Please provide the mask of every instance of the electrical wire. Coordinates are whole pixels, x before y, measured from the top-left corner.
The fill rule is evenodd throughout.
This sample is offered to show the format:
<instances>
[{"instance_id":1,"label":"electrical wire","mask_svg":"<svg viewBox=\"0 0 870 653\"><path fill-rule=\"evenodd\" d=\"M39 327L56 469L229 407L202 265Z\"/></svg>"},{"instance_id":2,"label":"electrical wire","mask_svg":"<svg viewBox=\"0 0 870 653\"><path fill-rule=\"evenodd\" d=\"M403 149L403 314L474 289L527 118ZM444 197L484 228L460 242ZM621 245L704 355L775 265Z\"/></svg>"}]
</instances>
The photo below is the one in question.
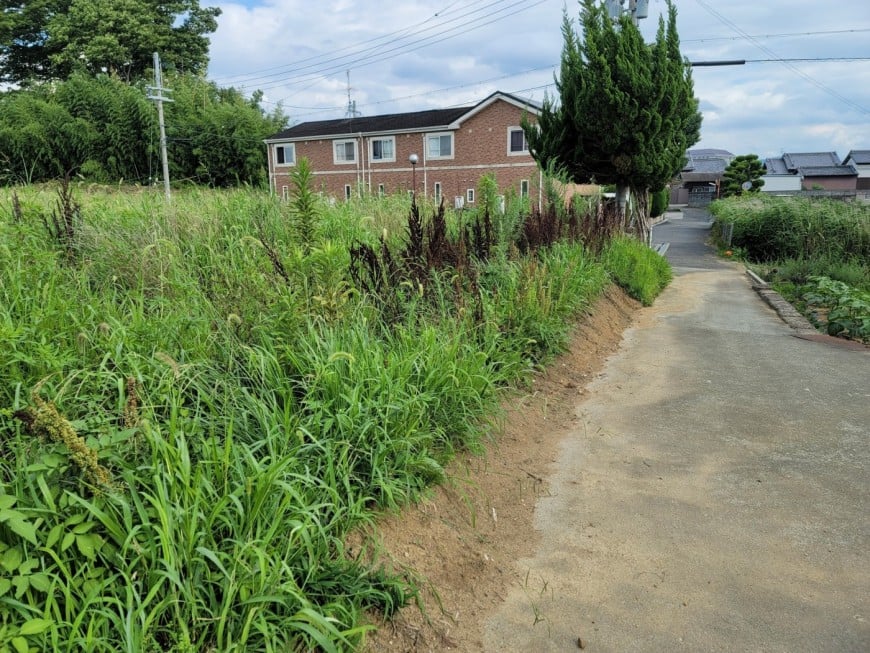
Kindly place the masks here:
<instances>
[{"instance_id":1,"label":"electrical wire","mask_svg":"<svg viewBox=\"0 0 870 653\"><path fill-rule=\"evenodd\" d=\"M754 37L748 34L737 25L725 17L713 8L704 0L695 0L705 10L742 37L754 45L763 52L786 67L799 76L824 92L859 111L866 114L870 114L869 109L847 98L798 68L777 53L761 43Z\"/></svg>"},{"instance_id":2,"label":"electrical wire","mask_svg":"<svg viewBox=\"0 0 870 653\"><path fill-rule=\"evenodd\" d=\"M781 38L785 37L804 36L829 35L840 34L870 32L870 28L859 28L857 29L816 31L802 32L782 33L758 35L752 35L748 38L758 39ZM715 41L723 41L744 40L748 37L742 36L730 36L728 37L711 37L691 39L681 39L681 43L699 43Z\"/></svg>"},{"instance_id":3,"label":"electrical wire","mask_svg":"<svg viewBox=\"0 0 870 653\"><path fill-rule=\"evenodd\" d=\"M404 55L429 46L437 39L439 43L446 41L493 24L514 15L527 11L548 1L540 0L530 3L526 0L517 0L489 15L490 19L486 22L481 22L460 30L449 28L430 35L414 43L413 47L402 45L391 48L363 57L351 62L347 62L300 76L295 76L272 83L257 86L257 90L267 90L280 87L290 87L309 82L349 68L357 69ZM498 14L516 7L520 8L493 18ZM291 95L281 99L288 99Z\"/></svg>"},{"instance_id":4,"label":"electrical wire","mask_svg":"<svg viewBox=\"0 0 870 653\"><path fill-rule=\"evenodd\" d=\"M279 77L284 78L280 84L284 85L291 80L320 74L325 70L332 72L350 67L358 67L358 61L370 59L388 52L398 51L412 45L416 45L421 41L430 41L452 30L449 26L460 21L479 21L523 4L523 0L515 0L506 6L487 12L498 5L504 5L507 0L494 0L476 9L462 13L438 24L420 29L410 28L396 31L384 36L364 42L383 41L396 34L407 32L401 38L369 47L360 49L350 46L337 51L355 49L349 54L324 59L320 56L310 57L294 63L279 67L281 72L244 78L241 88L249 87L257 82ZM404 42L411 38L422 37L416 41ZM319 61L305 65L297 65L308 61ZM464 33L463 29L457 32Z\"/></svg>"}]
</instances>

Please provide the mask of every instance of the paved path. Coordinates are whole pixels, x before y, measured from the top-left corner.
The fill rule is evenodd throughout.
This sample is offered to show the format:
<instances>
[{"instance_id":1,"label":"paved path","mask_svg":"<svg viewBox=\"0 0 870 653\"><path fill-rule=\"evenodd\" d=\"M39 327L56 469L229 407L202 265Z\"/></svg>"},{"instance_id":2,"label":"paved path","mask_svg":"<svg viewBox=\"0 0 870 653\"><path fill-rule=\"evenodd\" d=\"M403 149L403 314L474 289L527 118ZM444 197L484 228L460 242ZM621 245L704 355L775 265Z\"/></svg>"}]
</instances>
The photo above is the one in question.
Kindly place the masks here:
<instances>
[{"instance_id":1,"label":"paved path","mask_svg":"<svg viewBox=\"0 0 870 653\"><path fill-rule=\"evenodd\" d=\"M512 591L503 607L486 625L486 650L520 652L577 651L579 637L587 651L790 651L870 652L870 354L797 338L756 295L738 266L718 261L701 245L708 229L705 212L686 211L683 218L655 228L653 241L670 243L668 254L678 275L653 308L645 309L577 411L577 427L565 439L549 479L552 496L540 499L535 518L542 540L534 557L516 563L526 582Z\"/></svg>"}]
</instances>

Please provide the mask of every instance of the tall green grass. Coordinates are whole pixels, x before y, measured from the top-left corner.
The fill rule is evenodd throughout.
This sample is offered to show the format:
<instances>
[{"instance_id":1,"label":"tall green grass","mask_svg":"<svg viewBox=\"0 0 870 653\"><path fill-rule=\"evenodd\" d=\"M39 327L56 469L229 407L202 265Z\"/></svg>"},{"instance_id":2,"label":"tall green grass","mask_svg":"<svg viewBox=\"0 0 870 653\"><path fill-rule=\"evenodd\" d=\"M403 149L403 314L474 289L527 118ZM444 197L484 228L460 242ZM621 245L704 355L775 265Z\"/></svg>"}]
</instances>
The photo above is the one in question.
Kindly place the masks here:
<instances>
[{"instance_id":1,"label":"tall green grass","mask_svg":"<svg viewBox=\"0 0 870 653\"><path fill-rule=\"evenodd\" d=\"M330 204L316 199L317 224L306 226L303 244L290 206L253 191L184 191L168 206L149 192L111 192L75 188L82 207L73 260L47 234L43 219L55 206L54 188L17 189L16 208L7 188L0 195L0 650L115 651L268 651L352 649L363 639L362 611L375 609L389 615L413 597L413 583L345 555L343 540L381 508L403 505L440 478L454 450L474 446L486 433L502 387L517 381L564 346L572 315L589 305L609 281L604 268L578 243L560 243L525 257L509 256L510 247L479 268L476 295L467 295L448 270L436 275L426 295L408 291L400 321L384 323L378 303L353 286L348 274L350 244L403 237L407 198ZM108 481L84 473L87 458L108 472Z\"/></svg>"},{"instance_id":2,"label":"tall green grass","mask_svg":"<svg viewBox=\"0 0 870 653\"><path fill-rule=\"evenodd\" d=\"M727 199L713 203L710 208L719 224L733 224L732 246L742 249L750 261L761 263L794 259L856 260L865 262L870 260L870 206L860 202L845 203L837 200L754 196Z\"/></svg>"},{"instance_id":3,"label":"tall green grass","mask_svg":"<svg viewBox=\"0 0 870 653\"><path fill-rule=\"evenodd\" d=\"M795 198L755 197L750 199L734 198L714 203L711 208L722 233L724 225L733 225L732 246L761 276L819 327L833 334L866 340L870 327L870 314L867 310L866 296L870 289L870 205L858 202L846 203L842 201Z\"/></svg>"},{"instance_id":4,"label":"tall green grass","mask_svg":"<svg viewBox=\"0 0 870 653\"><path fill-rule=\"evenodd\" d=\"M617 236L606 245L602 253L602 259L605 267L612 276L615 282L625 289L627 293L647 306L651 305L656 298L672 279L672 270L666 259L636 239L626 236Z\"/></svg>"}]
</instances>

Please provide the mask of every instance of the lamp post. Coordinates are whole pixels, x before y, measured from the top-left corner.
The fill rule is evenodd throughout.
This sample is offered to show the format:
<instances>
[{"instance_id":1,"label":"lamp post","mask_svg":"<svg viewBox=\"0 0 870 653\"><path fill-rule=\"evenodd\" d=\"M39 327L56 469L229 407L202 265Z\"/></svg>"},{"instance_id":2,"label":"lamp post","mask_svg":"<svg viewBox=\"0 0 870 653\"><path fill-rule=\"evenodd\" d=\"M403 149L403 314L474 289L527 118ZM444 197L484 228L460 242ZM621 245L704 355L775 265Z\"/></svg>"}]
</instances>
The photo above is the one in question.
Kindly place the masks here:
<instances>
[{"instance_id":1,"label":"lamp post","mask_svg":"<svg viewBox=\"0 0 870 653\"><path fill-rule=\"evenodd\" d=\"M419 159L417 153L412 153L409 158L409 161L412 167L412 198L415 202L416 196L416 165Z\"/></svg>"}]
</instances>

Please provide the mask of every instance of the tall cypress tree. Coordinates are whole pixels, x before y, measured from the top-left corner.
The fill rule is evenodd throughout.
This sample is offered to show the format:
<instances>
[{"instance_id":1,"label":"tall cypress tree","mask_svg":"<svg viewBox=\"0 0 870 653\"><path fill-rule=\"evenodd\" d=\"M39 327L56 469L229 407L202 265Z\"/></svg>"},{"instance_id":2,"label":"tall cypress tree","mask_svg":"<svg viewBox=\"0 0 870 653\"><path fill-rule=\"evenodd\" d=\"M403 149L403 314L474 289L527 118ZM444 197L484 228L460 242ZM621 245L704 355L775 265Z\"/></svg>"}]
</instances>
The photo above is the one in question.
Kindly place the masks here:
<instances>
[{"instance_id":1,"label":"tall cypress tree","mask_svg":"<svg viewBox=\"0 0 870 653\"><path fill-rule=\"evenodd\" d=\"M676 9L669 0L667 21L660 17L655 43L646 44L640 32L627 15L612 21L603 5L592 0L584 0L581 15L582 36L575 31L573 22L565 15L562 27L564 43L559 74L556 78L558 98L546 98L535 125L525 121L524 126L531 153L543 168L560 170L577 183L615 184L620 200L630 192L645 198L648 190L659 190L683 167L686 150L700 139L701 117L693 89L690 67L681 55L676 22ZM644 214L636 227L640 236L647 230L646 202L642 202Z\"/></svg>"}]
</instances>

